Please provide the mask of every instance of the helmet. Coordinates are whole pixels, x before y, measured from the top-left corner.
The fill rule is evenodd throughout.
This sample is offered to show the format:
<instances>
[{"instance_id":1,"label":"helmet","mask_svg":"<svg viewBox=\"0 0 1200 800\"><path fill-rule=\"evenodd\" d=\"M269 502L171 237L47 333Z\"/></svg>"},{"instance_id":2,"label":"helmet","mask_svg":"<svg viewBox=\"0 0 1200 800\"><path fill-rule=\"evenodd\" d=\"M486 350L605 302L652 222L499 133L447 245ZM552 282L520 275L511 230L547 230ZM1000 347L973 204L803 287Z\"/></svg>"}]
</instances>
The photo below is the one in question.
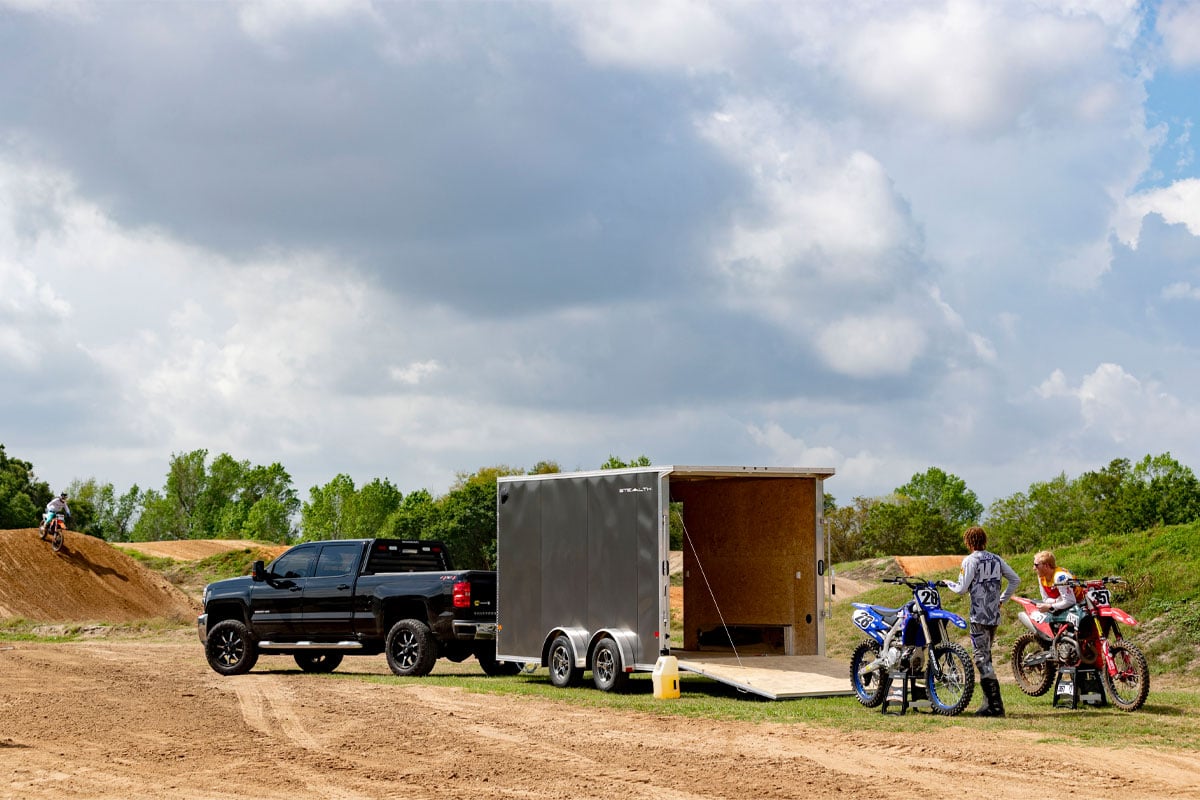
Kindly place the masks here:
<instances>
[{"instance_id":1,"label":"helmet","mask_svg":"<svg viewBox=\"0 0 1200 800\"><path fill-rule=\"evenodd\" d=\"M60 498L64 500L68 499L68 495L65 491L60 493Z\"/></svg>"}]
</instances>

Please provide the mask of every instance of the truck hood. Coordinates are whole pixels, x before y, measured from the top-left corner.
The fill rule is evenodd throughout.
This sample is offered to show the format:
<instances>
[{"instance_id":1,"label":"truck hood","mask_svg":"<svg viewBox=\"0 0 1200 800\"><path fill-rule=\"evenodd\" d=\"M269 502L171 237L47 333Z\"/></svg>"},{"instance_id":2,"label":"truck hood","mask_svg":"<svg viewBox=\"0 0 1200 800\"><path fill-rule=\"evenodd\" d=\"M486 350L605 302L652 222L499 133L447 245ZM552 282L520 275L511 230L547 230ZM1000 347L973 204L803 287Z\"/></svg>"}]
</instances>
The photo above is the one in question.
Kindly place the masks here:
<instances>
[{"instance_id":1,"label":"truck hood","mask_svg":"<svg viewBox=\"0 0 1200 800\"><path fill-rule=\"evenodd\" d=\"M248 594L253 581L249 575L216 581L206 586L203 593L203 602L206 607L210 599L233 595L244 596Z\"/></svg>"}]
</instances>

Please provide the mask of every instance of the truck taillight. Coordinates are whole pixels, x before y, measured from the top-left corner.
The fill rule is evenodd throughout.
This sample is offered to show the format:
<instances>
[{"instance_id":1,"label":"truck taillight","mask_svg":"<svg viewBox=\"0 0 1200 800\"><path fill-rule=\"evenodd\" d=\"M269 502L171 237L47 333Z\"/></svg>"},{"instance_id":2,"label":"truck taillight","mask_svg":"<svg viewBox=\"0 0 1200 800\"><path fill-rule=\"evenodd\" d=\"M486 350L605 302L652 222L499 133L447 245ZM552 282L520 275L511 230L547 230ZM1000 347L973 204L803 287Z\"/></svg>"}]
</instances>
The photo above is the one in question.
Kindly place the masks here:
<instances>
[{"instance_id":1,"label":"truck taillight","mask_svg":"<svg viewBox=\"0 0 1200 800\"><path fill-rule=\"evenodd\" d=\"M469 608L471 604L471 587L469 581L460 581L453 584L453 596L452 605L457 608Z\"/></svg>"}]
</instances>

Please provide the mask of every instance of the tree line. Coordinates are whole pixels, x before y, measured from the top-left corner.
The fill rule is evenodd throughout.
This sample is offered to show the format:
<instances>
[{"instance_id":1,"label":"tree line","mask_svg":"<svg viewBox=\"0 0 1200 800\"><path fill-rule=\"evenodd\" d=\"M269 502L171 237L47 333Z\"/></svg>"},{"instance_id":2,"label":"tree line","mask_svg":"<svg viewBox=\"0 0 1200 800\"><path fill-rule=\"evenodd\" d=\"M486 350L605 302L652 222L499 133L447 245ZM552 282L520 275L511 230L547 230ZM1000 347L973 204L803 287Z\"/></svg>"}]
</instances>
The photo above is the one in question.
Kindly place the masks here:
<instances>
[{"instance_id":1,"label":"tree line","mask_svg":"<svg viewBox=\"0 0 1200 800\"><path fill-rule=\"evenodd\" d=\"M453 485L441 495L422 488L405 494L387 478L375 478L359 486L345 473L309 490L307 500L301 500L282 464L254 465L223 453L211 459L203 449L171 455L163 487L143 490L137 484L119 495L111 483L77 479L67 486L73 515L71 529L111 541L154 541L178 539L250 539L275 543L342 538L438 539L447 542L459 567L484 568L495 565L496 479L500 476L562 472L556 461L542 461L527 469L499 465L457 474ZM1101 534L1122 533L1200 519L1200 484L1192 470L1165 453L1133 462L1122 458L1072 479L1064 473L984 506L961 478L933 466L884 497L856 497L844 507L826 493L824 513L833 563L880 556L962 553L962 530L982 522L989 530L989 548L1006 554L1063 545ZM41 511L57 491L35 477L33 463L9 456L0 443L0 530L35 526ZM671 538L673 550L682 548L683 532L678 506L672 503ZM601 470L651 465L644 455L626 461L611 455Z\"/></svg>"}]
</instances>

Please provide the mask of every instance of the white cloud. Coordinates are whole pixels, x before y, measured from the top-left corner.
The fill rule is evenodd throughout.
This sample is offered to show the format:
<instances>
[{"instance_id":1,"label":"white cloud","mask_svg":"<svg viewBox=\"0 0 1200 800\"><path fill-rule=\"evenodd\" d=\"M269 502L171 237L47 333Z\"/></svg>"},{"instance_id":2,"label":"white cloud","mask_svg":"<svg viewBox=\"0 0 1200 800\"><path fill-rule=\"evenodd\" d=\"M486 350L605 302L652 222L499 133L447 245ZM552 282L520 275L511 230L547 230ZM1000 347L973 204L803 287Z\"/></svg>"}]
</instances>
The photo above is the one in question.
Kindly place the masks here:
<instances>
[{"instance_id":1,"label":"white cloud","mask_svg":"<svg viewBox=\"0 0 1200 800\"><path fill-rule=\"evenodd\" d=\"M1179 68L1192 68L1200 66L1200 6L1190 0L1166 0L1159 9L1156 30L1162 38L1165 50L1172 64Z\"/></svg>"},{"instance_id":2,"label":"white cloud","mask_svg":"<svg viewBox=\"0 0 1200 800\"><path fill-rule=\"evenodd\" d=\"M824 362L838 372L852 377L865 378L905 374L926 348L927 336L920 323L913 319L885 314L865 316L852 315L836 320L818 335L817 349Z\"/></svg>"},{"instance_id":3,"label":"white cloud","mask_svg":"<svg viewBox=\"0 0 1200 800\"><path fill-rule=\"evenodd\" d=\"M236 6L239 25L249 37L264 43L271 43L280 36L296 29L313 28L355 17L375 18L371 0L245 0Z\"/></svg>"},{"instance_id":4,"label":"white cloud","mask_svg":"<svg viewBox=\"0 0 1200 800\"><path fill-rule=\"evenodd\" d=\"M1185 281L1171 283L1163 289L1161 295L1164 300L1195 300L1200 301L1200 287L1195 286Z\"/></svg>"},{"instance_id":5,"label":"white cloud","mask_svg":"<svg viewBox=\"0 0 1200 800\"><path fill-rule=\"evenodd\" d=\"M390 375L396 382L416 386L430 376L440 371L442 367L435 359L411 363L402 367L394 365L390 370Z\"/></svg>"},{"instance_id":6,"label":"white cloud","mask_svg":"<svg viewBox=\"0 0 1200 800\"><path fill-rule=\"evenodd\" d=\"M1167 392L1156 381L1143 381L1125 371L1119 364L1102 363L1091 373L1083 377L1077 386L1071 386L1062 370L1056 370L1036 388L1037 395L1048 400L1063 398L1076 402L1083 427L1118 444L1131 442L1154 443L1150 448L1159 447L1170 450L1170 441L1195 437L1200 431L1200 413Z\"/></svg>"},{"instance_id":7,"label":"white cloud","mask_svg":"<svg viewBox=\"0 0 1200 800\"><path fill-rule=\"evenodd\" d=\"M1191 178L1177 181L1166 187L1147 191L1131 196L1126 203L1125 217L1127 221L1120 229L1123 241L1131 247L1137 248L1141 222L1147 214L1157 213L1169 224L1184 224L1192 235L1200 237L1200 179Z\"/></svg>"},{"instance_id":8,"label":"white cloud","mask_svg":"<svg viewBox=\"0 0 1200 800\"><path fill-rule=\"evenodd\" d=\"M610 0L603 3L558 2L555 6L559 14L575 27L583 52L596 63L639 69L690 71L718 71L726 68L728 60L739 45L737 29L725 16L727 6L683 0Z\"/></svg>"}]
</instances>

